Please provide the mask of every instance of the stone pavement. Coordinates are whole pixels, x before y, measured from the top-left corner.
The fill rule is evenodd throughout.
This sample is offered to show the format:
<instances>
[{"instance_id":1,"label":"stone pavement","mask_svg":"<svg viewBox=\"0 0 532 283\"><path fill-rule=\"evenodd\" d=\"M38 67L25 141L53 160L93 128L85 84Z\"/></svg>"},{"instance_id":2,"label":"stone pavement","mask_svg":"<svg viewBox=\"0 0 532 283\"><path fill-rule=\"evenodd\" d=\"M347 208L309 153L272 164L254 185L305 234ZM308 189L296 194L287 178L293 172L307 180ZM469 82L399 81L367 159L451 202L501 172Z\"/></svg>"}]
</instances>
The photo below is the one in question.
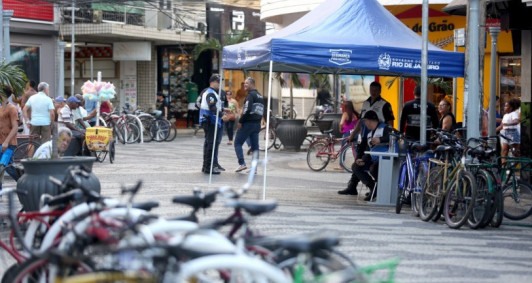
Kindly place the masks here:
<instances>
[{"instance_id":1,"label":"stone pavement","mask_svg":"<svg viewBox=\"0 0 532 283\"><path fill-rule=\"evenodd\" d=\"M518 223L505 220L500 229L472 230L466 227L459 230L451 230L442 222L423 222L411 215L408 207L399 215L395 214L394 208L369 205L353 196L340 196L335 191L344 188L349 178L349 174L333 169L339 164L333 163L323 172L313 172L306 166L306 154L274 150L269 153L270 158L267 168L267 181L266 198L279 200L278 209L273 213L253 219L252 225L265 235L281 236L319 230L330 230L341 237L341 250L353 258L356 263L363 265L375 263L388 258L399 257L401 261L397 271L398 282L532 282L532 222L530 218ZM124 184L132 184L141 178L144 183L137 200L158 200L161 206L154 211L168 217L187 213L187 208L174 205L169 201L173 195L190 194L194 187L208 190L224 185L238 188L246 182L247 174L232 172L237 166L233 146L226 145L226 136L220 146L219 161L228 170L212 178L214 184L208 185L209 176L200 172L201 167L203 138L201 132L196 136L189 130L179 130L178 137L172 142L125 145L117 145L116 164L110 164L108 160L101 164L95 164L94 169L102 184L102 193L118 197L119 187ZM261 199L263 191L263 168L259 168L255 182L245 198ZM229 212L220 201L199 216L204 219L227 216ZM0 274L4 270L10 258L0 251Z\"/></svg>"}]
</instances>

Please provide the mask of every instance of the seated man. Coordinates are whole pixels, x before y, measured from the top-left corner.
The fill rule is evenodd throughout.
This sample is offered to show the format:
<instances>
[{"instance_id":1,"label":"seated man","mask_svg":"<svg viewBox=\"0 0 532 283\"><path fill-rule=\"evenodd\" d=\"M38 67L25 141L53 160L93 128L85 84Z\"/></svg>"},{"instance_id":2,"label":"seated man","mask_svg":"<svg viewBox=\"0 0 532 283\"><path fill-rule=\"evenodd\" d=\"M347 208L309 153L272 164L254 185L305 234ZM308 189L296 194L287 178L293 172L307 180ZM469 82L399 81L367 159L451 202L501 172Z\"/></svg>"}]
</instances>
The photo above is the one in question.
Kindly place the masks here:
<instances>
[{"instance_id":1,"label":"seated man","mask_svg":"<svg viewBox=\"0 0 532 283\"><path fill-rule=\"evenodd\" d=\"M58 132L58 138L56 139L58 152L58 155L61 156L64 154L68 147L72 138L72 133L69 128L63 127L59 127ZM36 159L51 159L52 155L52 139L51 141L46 142L39 147L36 151L33 157Z\"/></svg>"},{"instance_id":2,"label":"seated man","mask_svg":"<svg viewBox=\"0 0 532 283\"><path fill-rule=\"evenodd\" d=\"M347 189L337 192L340 194L346 194L357 195L358 193L356 187L360 181L370 188L370 191L364 200L369 202L375 186L375 180L370 176L373 176L376 180L378 171L378 158L372 156L368 154L364 154L364 151L388 151L388 146L390 129L385 122L380 122L377 113L369 109L364 115L364 123L367 129L367 135L363 139L357 150L357 158L352 166L353 172L350 180ZM376 197L376 191L374 195Z\"/></svg>"},{"instance_id":3,"label":"seated man","mask_svg":"<svg viewBox=\"0 0 532 283\"><path fill-rule=\"evenodd\" d=\"M59 126L64 126L71 130L73 139L65 153L66 156L77 156L81 155L82 151L82 145L85 138L85 130L79 129L75 126L75 123L73 111L76 110L81 102L79 99L74 96L72 96L67 99L66 104L60 111L60 114L58 118Z\"/></svg>"}]
</instances>

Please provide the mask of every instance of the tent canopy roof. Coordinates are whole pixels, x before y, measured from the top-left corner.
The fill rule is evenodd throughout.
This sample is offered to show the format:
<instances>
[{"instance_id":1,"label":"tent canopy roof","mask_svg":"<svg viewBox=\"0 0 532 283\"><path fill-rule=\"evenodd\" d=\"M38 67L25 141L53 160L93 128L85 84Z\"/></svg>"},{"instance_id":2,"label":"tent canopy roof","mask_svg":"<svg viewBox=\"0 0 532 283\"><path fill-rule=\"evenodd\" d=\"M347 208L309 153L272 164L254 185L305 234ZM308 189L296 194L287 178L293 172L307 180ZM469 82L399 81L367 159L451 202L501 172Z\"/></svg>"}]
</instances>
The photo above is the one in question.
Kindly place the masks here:
<instances>
[{"instance_id":1,"label":"tent canopy roof","mask_svg":"<svg viewBox=\"0 0 532 283\"><path fill-rule=\"evenodd\" d=\"M422 39L394 16L375 0L328 0L289 26L272 34L234 45L224 47L223 56L223 68L268 71L270 60L273 61L273 71L285 72L394 75L404 75L419 76L420 72ZM464 60L463 54L443 50L429 43L429 75L434 76L452 77L463 76Z\"/></svg>"}]
</instances>

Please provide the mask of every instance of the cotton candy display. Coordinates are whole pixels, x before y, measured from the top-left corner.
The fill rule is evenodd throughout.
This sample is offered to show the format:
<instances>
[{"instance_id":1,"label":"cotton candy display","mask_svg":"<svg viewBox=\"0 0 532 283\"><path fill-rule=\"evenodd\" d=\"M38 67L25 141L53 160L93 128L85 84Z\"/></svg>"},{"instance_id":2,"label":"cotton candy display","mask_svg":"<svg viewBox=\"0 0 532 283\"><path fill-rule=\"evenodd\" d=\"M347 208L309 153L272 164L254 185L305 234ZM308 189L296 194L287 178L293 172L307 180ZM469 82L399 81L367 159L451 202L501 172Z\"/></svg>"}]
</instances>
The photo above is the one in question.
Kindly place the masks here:
<instances>
[{"instance_id":1,"label":"cotton candy display","mask_svg":"<svg viewBox=\"0 0 532 283\"><path fill-rule=\"evenodd\" d=\"M89 80L82 85L81 89L82 93L85 100L92 100L90 101L98 100L102 102L104 101L108 101L114 98L116 93L115 87L112 83L108 82L101 82L95 81L93 82Z\"/></svg>"}]
</instances>

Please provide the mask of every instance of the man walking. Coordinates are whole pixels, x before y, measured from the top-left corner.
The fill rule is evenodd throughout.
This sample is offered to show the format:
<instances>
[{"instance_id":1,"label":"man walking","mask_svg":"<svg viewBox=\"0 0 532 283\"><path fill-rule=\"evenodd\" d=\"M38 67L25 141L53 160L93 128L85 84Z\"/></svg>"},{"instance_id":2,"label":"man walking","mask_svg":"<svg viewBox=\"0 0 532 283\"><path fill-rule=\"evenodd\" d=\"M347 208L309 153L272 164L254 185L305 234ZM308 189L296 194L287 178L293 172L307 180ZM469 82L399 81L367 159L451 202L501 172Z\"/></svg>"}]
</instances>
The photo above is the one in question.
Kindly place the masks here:
<instances>
[{"instance_id":1,"label":"man walking","mask_svg":"<svg viewBox=\"0 0 532 283\"><path fill-rule=\"evenodd\" d=\"M221 137L222 133L222 115L223 107L221 99L217 92L220 85L220 76L214 73L209 80L209 87L202 92L202 96L200 108L200 123L205 133L205 138L203 150L203 159L202 172L206 174L212 173L214 175L221 174L217 164L213 164L211 172L211 166L213 154L216 144ZM216 155L214 161L217 161Z\"/></svg>"},{"instance_id":2,"label":"man walking","mask_svg":"<svg viewBox=\"0 0 532 283\"><path fill-rule=\"evenodd\" d=\"M54 121L54 107L52 99L49 96L49 84L45 82L41 82L38 86L38 93L29 98L23 109L23 113L27 126L30 130L30 134L38 137L37 141L41 144L50 140L51 138L51 129L52 121ZM29 112L31 109L31 116Z\"/></svg>"},{"instance_id":3,"label":"man walking","mask_svg":"<svg viewBox=\"0 0 532 283\"><path fill-rule=\"evenodd\" d=\"M240 172L247 169L245 161L242 147L246 139L250 138L252 151L258 151L259 147L258 142L259 134L261 126L261 122L264 112L264 99L255 88L255 80L249 76L245 81L244 87L248 94L245 101L241 117L238 121L237 128L238 129L235 140L235 153L236 153L239 165L235 172Z\"/></svg>"}]
</instances>

